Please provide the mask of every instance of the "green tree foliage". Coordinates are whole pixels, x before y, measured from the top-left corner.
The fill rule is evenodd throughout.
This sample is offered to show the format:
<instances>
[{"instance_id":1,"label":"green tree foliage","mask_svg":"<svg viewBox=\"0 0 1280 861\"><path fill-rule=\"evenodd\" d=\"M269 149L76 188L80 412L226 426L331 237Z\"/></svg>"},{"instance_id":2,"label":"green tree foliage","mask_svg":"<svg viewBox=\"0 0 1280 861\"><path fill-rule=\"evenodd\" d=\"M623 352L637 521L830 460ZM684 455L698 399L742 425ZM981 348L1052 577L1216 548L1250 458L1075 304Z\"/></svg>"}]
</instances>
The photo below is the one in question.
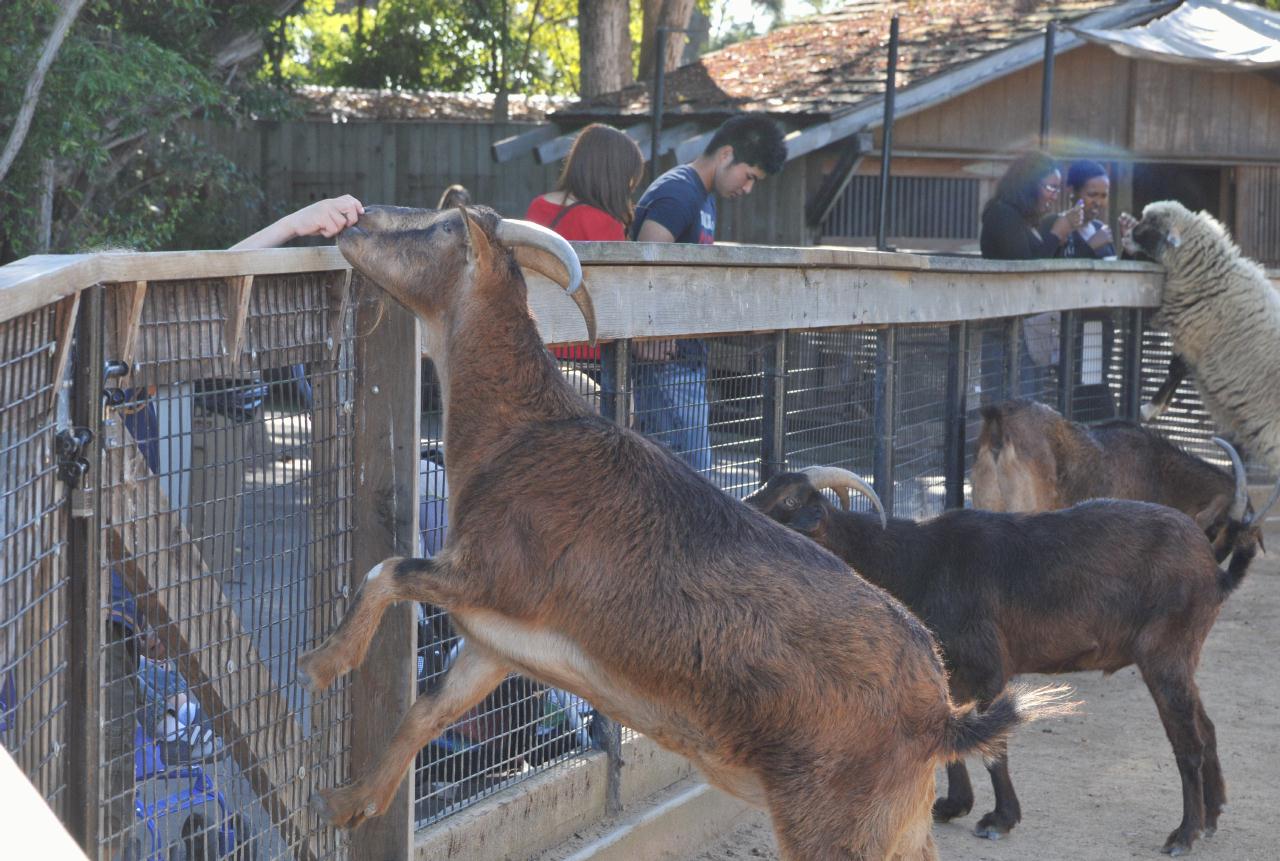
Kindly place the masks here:
<instances>
[{"instance_id":1,"label":"green tree foliage","mask_svg":"<svg viewBox=\"0 0 1280 861\"><path fill-rule=\"evenodd\" d=\"M12 168L0 186L0 263L39 250L38 207L45 159L53 159L55 185L51 250L62 253L97 246L120 246L147 249L222 243L231 238L220 232L231 224L227 204L257 206L253 191L230 163L196 141L185 128L186 120L198 116L230 118L270 103L255 92L235 85L234 70L214 68L213 54L230 34L268 25L260 5L212 0L91 0L80 14L49 71L29 132ZM24 87L58 11L52 0L21 0L7 5L0 37L0 128L8 128L20 108Z\"/></svg>"},{"instance_id":2,"label":"green tree foliage","mask_svg":"<svg viewBox=\"0 0 1280 861\"><path fill-rule=\"evenodd\" d=\"M284 49L262 73L290 82L335 86L485 92L571 93L577 86L578 58L577 34L572 24L576 16L576 0L389 0L340 3L311 1L285 22Z\"/></svg>"}]
</instances>

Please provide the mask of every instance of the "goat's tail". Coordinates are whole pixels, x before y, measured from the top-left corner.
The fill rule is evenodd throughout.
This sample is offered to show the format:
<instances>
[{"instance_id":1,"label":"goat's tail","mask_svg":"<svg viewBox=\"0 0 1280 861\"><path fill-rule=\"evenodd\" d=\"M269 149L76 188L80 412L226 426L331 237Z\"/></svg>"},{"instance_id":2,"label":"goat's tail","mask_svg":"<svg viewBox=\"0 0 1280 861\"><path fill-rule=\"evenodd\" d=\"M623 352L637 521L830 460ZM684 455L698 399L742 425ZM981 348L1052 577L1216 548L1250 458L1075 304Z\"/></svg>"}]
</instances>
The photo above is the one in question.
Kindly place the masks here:
<instances>
[{"instance_id":1,"label":"goat's tail","mask_svg":"<svg viewBox=\"0 0 1280 861\"><path fill-rule=\"evenodd\" d=\"M1004 444L1004 437L1002 421L1004 416L1003 404L989 404L981 407L980 412L983 422L980 434L980 445L984 444L991 452L993 457L998 457Z\"/></svg>"},{"instance_id":2,"label":"goat's tail","mask_svg":"<svg viewBox=\"0 0 1280 861\"><path fill-rule=\"evenodd\" d=\"M1231 557L1226 570L1218 568L1218 584L1222 600L1230 595L1242 582L1257 552L1261 538L1260 530L1234 520L1229 520L1225 528L1227 532L1225 545L1231 548Z\"/></svg>"},{"instance_id":3,"label":"goat's tail","mask_svg":"<svg viewBox=\"0 0 1280 861\"><path fill-rule=\"evenodd\" d=\"M1019 726L1036 720L1074 714L1081 703L1068 699L1073 692L1067 684L1034 688L1014 685L1006 689L984 710L980 711L972 704L955 709L948 722L946 734L944 756L950 761L976 752L987 758L995 758L1003 752L1008 736Z\"/></svg>"}]
</instances>

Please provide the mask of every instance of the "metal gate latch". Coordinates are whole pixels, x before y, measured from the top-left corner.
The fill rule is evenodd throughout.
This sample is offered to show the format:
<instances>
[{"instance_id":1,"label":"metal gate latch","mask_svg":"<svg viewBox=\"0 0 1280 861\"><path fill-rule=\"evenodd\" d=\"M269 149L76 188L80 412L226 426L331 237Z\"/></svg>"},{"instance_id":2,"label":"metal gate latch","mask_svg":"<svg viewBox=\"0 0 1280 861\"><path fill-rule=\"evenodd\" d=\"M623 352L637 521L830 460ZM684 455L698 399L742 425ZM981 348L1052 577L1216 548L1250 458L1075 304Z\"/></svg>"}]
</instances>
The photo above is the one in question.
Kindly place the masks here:
<instances>
[{"instance_id":1,"label":"metal gate latch","mask_svg":"<svg viewBox=\"0 0 1280 861\"><path fill-rule=\"evenodd\" d=\"M93 433L85 427L64 428L56 434L55 446L57 457L57 476L72 488L79 488L82 478L89 472L90 464L84 453L93 440Z\"/></svg>"}]
</instances>

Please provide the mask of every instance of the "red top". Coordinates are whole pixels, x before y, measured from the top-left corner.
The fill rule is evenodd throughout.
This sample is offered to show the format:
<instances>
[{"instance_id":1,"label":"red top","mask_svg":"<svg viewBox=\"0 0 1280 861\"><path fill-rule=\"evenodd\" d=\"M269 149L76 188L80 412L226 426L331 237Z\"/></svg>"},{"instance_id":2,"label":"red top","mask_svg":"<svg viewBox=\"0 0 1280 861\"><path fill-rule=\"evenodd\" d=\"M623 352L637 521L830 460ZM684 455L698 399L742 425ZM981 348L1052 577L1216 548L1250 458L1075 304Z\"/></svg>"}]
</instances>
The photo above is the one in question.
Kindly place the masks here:
<instances>
[{"instance_id":1,"label":"red top","mask_svg":"<svg viewBox=\"0 0 1280 861\"><path fill-rule=\"evenodd\" d=\"M622 241L626 239L624 225L605 211L584 203L571 207L553 229L566 239L573 241ZM550 227L552 222L565 207L548 201L545 196L539 196L532 201L525 216L527 220Z\"/></svg>"},{"instance_id":2,"label":"red top","mask_svg":"<svg viewBox=\"0 0 1280 861\"><path fill-rule=\"evenodd\" d=\"M622 241L626 239L624 226L621 222L601 209L582 203L570 208L548 201L545 196L540 196L531 201L525 219L548 227L562 211L568 209L553 229L564 238L573 241ZM553 354L558 358L568 360L589 361L600 360L599 347L592 348L584 343L553 348Z\"/></svg>"}]
</instances>

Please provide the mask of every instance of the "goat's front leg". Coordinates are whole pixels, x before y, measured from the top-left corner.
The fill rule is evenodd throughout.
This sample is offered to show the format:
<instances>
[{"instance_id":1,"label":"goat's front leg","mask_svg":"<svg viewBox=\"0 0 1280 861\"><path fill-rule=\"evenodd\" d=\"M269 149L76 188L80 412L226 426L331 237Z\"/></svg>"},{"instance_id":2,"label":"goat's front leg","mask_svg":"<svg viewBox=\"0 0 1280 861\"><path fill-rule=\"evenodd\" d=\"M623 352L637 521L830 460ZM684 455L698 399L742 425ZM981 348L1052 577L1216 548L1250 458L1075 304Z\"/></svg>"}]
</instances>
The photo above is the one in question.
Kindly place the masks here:
<instances>
[{"instance_id":1,"label":"goat's front leg","mask_svg":"<svg viewBox=\"0 0 1280 861\"><path fill-rule=\"evenodd\" d=\"M989 763L987 767L992 781L995 797L995 809L982 817L975 828L975 835L994 840L1008 833L1021 819L1021 809L1009 774L1008 763L1008 754L1007 749L997 759Z\"/></svg>"},{"instance_id":2,"label":"goat's front leg","mask_svg":"<svg viewBox=\"0 0 1280 861\"><path fill-rule=\"evenodd\" d=\"M442 555L434 559L388 558L371 569L339 625L321 646L301 656L298 662L298 674L300 683L316 692L324 690L340 675L360 665L363 661L375 632L387 607L401 600L411 600L447 606L454 595L449 576L450 568Z\"/></svg>"},{"instance_id":3,"label":"goat's front leg","mask_svg":"<svg viewBox=\"0 0 1280 861\"><path fill-rule=\"evenodd\" d=\"M384 814L401 781L420 750L495 688L512 669L487 652L464 642L453 664L436 686L417 700L403 719L393 739L371 772L343 788L320 791L311 801L316 812L336 827L355 827L367 819Z\"/></svg>"},{"instance_id":4,"label":"goat's front leg","mask_svg":"<svg viewBox=\"0 0 1280 861\"><path fill-rule=\"evenodd\" d=\"M1171 403L1176 390L1187 374L1188 368L1182 357L1177 354L1172 354L1166 378L1150 402L1142 406L1140 412L1142 421L1150 421L1157 417L1165 411Z\"/></svg>"},{"instance_id":5,"label":"goat's front leg","mask_svg":"<svg viewBox=\"0 0 1280 861\"><path fill-rule=\"evenodd\" d=\"M946 768L948 789L946 797L936 798L933 807L933 819L938 822L947 822L954 818L967 815L972 809L974 801L974 793L965 762L961 759L947 764Z\"/></svg>"}]
</instances>

